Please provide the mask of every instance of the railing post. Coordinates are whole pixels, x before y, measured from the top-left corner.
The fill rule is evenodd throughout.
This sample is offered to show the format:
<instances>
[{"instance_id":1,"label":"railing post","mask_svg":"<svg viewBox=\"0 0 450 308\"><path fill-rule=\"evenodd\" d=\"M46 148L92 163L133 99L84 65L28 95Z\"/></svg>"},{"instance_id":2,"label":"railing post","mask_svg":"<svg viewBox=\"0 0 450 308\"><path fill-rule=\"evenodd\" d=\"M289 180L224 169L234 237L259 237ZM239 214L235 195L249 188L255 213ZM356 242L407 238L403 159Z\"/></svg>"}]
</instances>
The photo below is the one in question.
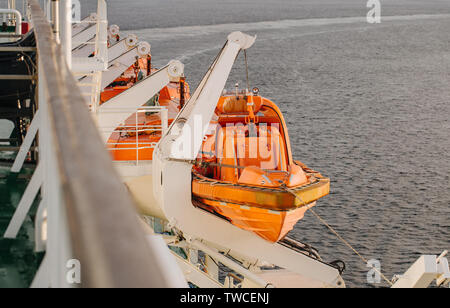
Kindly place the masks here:
<instances>
[{"instance_id":1,"label":"railing post","mask_svg":"<svg viewBox=\"0 0 450 308\"><path fill-rule=\"evenodd\" d=\"M41 144L41 163L43 166L44 179L42 187L42 201L47 209L47 229L46 252L46 260L51 265L46 267L48 271L48 286L53 287L70 287L65 277L66 271L66 264L71 258L72 254L69 243L68 227L64 200L62 197L62 190L59 172L58 171L58 158L55 152L56 147L53 132L54 128L51 124L50 112L48 98L45 88L45 76L40 69L39 82L39 104L42 120L42 127L39 133ZM38 66L42 69L42 63Z\"/></svg>"},{"instance_id":2,"label":"railing post","mask_svg":"<svg viewBox=\"0 0 450 308\"><path fill-rule=\"evenodd\" d=\"M98 20L97 27L97 31L96 38L97 36L96 45L96 56L103 60L104 70L108 69L108 47L107 43L108 39L108 32L107 9L106 0L98 0L98 9L97 16Z\"/></svg>"},{"instance_id":3,"label":"railing post","mask_svg":"<svg viewBox=\"0 0 450 308\"><path fill-rule=\"evenodd\" d=\"M61 0L51 0L51 11L52 19L53 33L58 43L60 42L60 29L59 2Z\"/></svg>"},{"instance_id":4,"label":"railing post","mask_svg":"<svg viewBox=\"0 0 450 308\"><path fill-rule=\"evenodd\" d=\"M161 121L162 131L162 135L165 135L168 129L168 110L167 108L163 108L161 111Z\"/></svg>"},{"instance_id":5,"label":"railing post","mask_svg":"<svg viewBox=\"0 0 450 308\"><path fill-rule=\"evenodd\" d=\"M136 165L139 165L139 129L139 122L138 124L139 118L139 109L137 109L135 114L136 114L135 124L136 134Z\"/></svg>"},{"instance_id":6,"label":"railing post","mask_svg":"<svg viewBox=\"0 0 450 308\"><path fill-rule=\"evenodd\" d=\"M62 22L61 23L61 43L63 50L63 52L66 58L69 69L73 68L72 67L72 0L62 0L63 2L61 6L61 18Z\"/></svg>"}]
</instances>

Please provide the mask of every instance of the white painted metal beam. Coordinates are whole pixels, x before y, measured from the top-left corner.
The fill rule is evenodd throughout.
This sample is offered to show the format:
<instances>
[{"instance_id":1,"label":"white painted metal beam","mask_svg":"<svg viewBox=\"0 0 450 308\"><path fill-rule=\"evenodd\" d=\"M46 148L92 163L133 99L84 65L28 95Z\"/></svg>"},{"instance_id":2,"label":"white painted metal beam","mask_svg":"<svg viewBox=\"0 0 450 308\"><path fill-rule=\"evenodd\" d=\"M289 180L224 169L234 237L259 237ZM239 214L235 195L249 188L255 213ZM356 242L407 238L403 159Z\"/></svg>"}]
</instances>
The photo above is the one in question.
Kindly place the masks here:
<instances>
[{"instance_id":1,"label":"white painted metal beam","mask_svg":"<svg viewBox=\"0 0 450 308\"><path fill-rule=\"evenodd\" d=\"M91 13L91 14L83 19L78 23L73 24L72 29L72 37L76 36L77 35L84 30L88 28L92 25L96 23L97 18L97 14L95 13Z\"/></svg>"},{"instance_id":2,"label":"white painted metal beam","mask_svg":"<svg viewBox=\"0 0 450 308\"><path fill-rule=\"evenodd\" d=\"M18 205L14 215L10 222L6 231L4 235L4 238L12 239L16 238L19 231L34 201L43 182L43 169L41 165L38 165Z\"/></svg>"},{"instance_id":3,"label":"white painted metal beam","mask_svg":"<svg viewBox=\"0 0 450 308\"><path fill-rule=\"evenodd\" d=\"M133 35L130 35L120 41L116 44L112 46L108 49L108 56L110 60L111 61L116 59L131 49L137 46L139 42L137 36Z\"/></svg>"},{"instance_id":4,"label":"white painted metal beam","mask_svg":"<svg viewBox=\"0 0 450 308\"><path fill-rule=\"evenodd\" d=\"M437 262L439 275L437 279L436 280L437 285L440 286L446 286L450 287L450 268L448 259L446 257L448 253L447 249L446 251L445 251L438 257Z\"/></svg>"},{"instance_id":5,"label":"white painted metal beam","mask_svg":"<svg viewBox=\"0 0 450 308\"><path fill-rule=\"evenodd\" d=\"M96 57L88 58L83 58L75 57L73 58L72 59L72 70L74 73L81 74L89 74L94 72L103 71L105 65L102 59Z\"/></svg>"},{"instance_id":6,"label":"white painted metal beam","mask_svg":"<svg viewBox=\"0 0 450 308\"><path fill-rule=\"evenodd\" d=\"M423 255L408 269L404 275L400 276L392 287L393 288L428 288L435 280L439 279L440 284L444 283L446 280L450 280L450 272L448 266L448 260L444 258L440 258L439 263L437 256L433 255ZM446 269L445 269L443 265L446 265Z\"/></svg>"},{"instance_id":7,"label":"white painted metal beam","mask_svg":"<svg viewBox=\"0 0 450 308\"><path fill-rule=\"evenodd\" d=\"M147 102L169 83L172 78L179 78L183 75L184 67L182 63L178 61L171 61L167 66L148 77L122 93L103 104L98 108L97 121L99 128L109 128L109 131L102 132L102 136L105 142L108 140L111 134L111 130L121 125L126 119L130 117L130 111L136 110Z\"/></svg>"},{"instance_id":8,"label":"white painted metal beam","mask_svg":"<svg viewBox=\"0 0 450 308\"><path fill-rule=\"evenodd\" d=\"M107 70L103 73L101 86L103 90L104 89L123 74L127 69L135 63L138 58L145 56L150 53L149 43L141 42L135 47L125 52L118 57L112 58L110 62ZM144 48L145 52L141 52Z\"/></svg>"},{"instance_id":9,"label":"white painted metal beam","mask_svg":"<svg viewBox=\"0 0 450 308\"><path fill-rule=\"evenodd\" d=\"M69 70L72 66L72 0L64 0L60 7L61 23L60 21L61 28L60 37L64 56L65 55L67 63Z\"/></svg>"},{"instance_id":10,"label":"white painted metal beam","mask_svg":"<svg viewBox=\"0 0 450 308\"><path fill-rule=\"evenodd\" d=\"M229 259L201 242L197 240L194 240L191 245L202 251L213 258L226 266L231 269L242 275L247 279L252 282L252 284L261 288L266 288L268 285L267 281L264 280L258 276Z\"/></svg>"},{"instance_id":11,"label":"white painted metal beam","mask_svg":"<svg viewBox=\"0 0 450 308\"><path fill-rule=\"evenodd\" d=\"M135 57L139 55L137 49L135 55L130 56L131 60L128 61L121 57L131 50L136 48L138 42L136 36L132 35L122 40L118 43L108 49L108 57L111 61L110 68L119 66L123 69L112 72L104 72L108 81L115 77L113 80L117 78L131 66L135 61ZM73 51L74 63L75 63L74 70L77 73L85 73L87 74L99 69L103 70L104 63L97 59L87 57L95 51L95 44L90 44ZM90 79L89 78L83 77L87 83ZM94 43L96 39L92 38L91 42ZM129 63L131 64L127 67L125 66Z\"/></svg>"},{"instance_id":12,"label":"white painted metal beam","mask_svg":"<svg viewBox=\"0 0 450 308\"><path fill-rule=\"evenodd\" d=\"M172 253L168 253L168 249L165 241L162 236L158 235L148 235L147 237L148 243L151 249L154 253L155 257L153 261L159 268L164 268L166 272L167 276L165 277L171 277L165 283L168 288L187 288L188 286L185 278L181 269L177 266L177 262Z\"/></svg>"},{"instance_id":13,"label":"white painted metal beam","mask_svg":"<svg viewBox=\"0 0 450 308\"><path fill-rule=\"evenodd\" d=\"M47 256L44 256L44 259L43 259L39 268L35 276L31 285L31 288L38 288L43 289L48 288L51 286L50 281L50 276L49 274L51 269Z\"/></svg>"},{"instance_id":14,"label":"white painted metal beam","mask_svg":"<svg viewBox=\"0 0 450 308\"><path fill-rule=\"evenodd\" d=\"M40 111L38 110L35 114L31 123L29 127L25 138L16 157L13 165L10 171L13 173L19 173L21 170L25 161L27 155L31 148L32 144L35 139L37 132L41 124L41 120Z\"/></svg>"},{"instance_id":15,"label":"white painted metal beam","mask_svg":"<svg viewBox=\"0 0 450 308\"><path fill-rule=\"evenodd\" d=\"M47 208L46 204L44 200L41 200L41 201L38 208L35 219L35 251L38 252L42 252L46 250L47 234Z\"/></svg>"},{"instance_id":16,"label":"white painted metal beam","mask_svg":"<svg viewBox=\"0 0 450 308\"><path fill-rule=\"evenodd\" d=\"M227 81L236 58L241 50L249 48L254 44L256 37L252 37L239 32L234 32L228 36L228 41L193 95L179 114L169 133L173 136L178 135L176 142L173 142L173 147L170 154L168 153L171 157L192 160L196 158L213 115L217 104ZM194 131L198 126L201 131ZM182 151L179 151L179 147L184 147Z\"/></svg>"},{"instance_id":17,"label":"white painted metal beam","mask_svg":"<svg viewBox=\"0 0 450 308\"><path fill-rule=\"evenodd\" d=\"M72 50L78 48L87 42L95 38L96 34L97 28L96 24L91 24L91 25L80 32L72 36Z\"/></svg>"},{"instance_id":18,"label":"white painted metal beam","mask_svg":"<svg viewBox=\"0 0 450 308\"><path fill-rule=\"evenodd\" d=\"M183 273L186 280L194 284L200 288L223 288L223 286L204 272L197 267L192 264L178 255L174 253L173 254L176 260L177 264Z\"/></svg>"},{"instance_id":19,"label":"white painted metal beam","mask_svg":"<svg viewBox=\"0 0 450 308\"><path fill-rule=\"evenodd\" d=\"M95 51L95 37L93 37L93 38L84 44L75 49L72 50L72 55L75 57L88 57L94 53ZM108 31L109 35L108 40L110 43L110 45L108 49L109 55L109 59L112 59L116 57L111 55L111 48L115 46L125 40L126 39L123 39L118 42L114 39L112 39L112 35L111 32L118 35L119 27L115 25L111 25L113 26L110 26ZM134 46L130 46L130 47L134 47L135 45Z\"/></svg>"},{"instance_id":20,"label":"white painted metal beam","mask_svg":"<svg viewBox=\"0 0 450 308\"><path fill-rule=\"evenodd\" d=\"M88 41L84 44L75 49L72 50L72 56L75 57L81 58L88 57L94 53L95 51L95 37L94 37Z\"/></svg>"},{"instance_id":21,"label":"white painted metal beam","mask_svg":"<svg viewBox=\"0 0 450 308\"><path fill-rule=\"evenodd\" d=\"M96 38L95 53L95 57L99 58L104 64L103 70L106 70L108 67L108 30L107 9L107 5L105 0L98 0L97 12L98 18L96 28Z\"/></svg>"}]
</instances>

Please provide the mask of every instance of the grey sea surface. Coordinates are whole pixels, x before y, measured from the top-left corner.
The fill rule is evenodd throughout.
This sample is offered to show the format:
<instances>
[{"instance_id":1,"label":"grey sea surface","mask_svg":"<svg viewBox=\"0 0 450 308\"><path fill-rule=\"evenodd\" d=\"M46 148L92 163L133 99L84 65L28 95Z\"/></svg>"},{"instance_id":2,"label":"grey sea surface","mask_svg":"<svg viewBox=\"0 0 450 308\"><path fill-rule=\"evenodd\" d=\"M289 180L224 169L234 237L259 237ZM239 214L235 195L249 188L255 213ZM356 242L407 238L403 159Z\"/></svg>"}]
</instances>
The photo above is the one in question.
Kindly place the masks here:
<instances>
[{"instance_id":1,"label":"grey sea surface","mask_svg":"<svg viewBox=\"0 0 450 308\"><path fill-rule=\"evenodd\" d=\"M162 66L174 58L185 63L189 83L195 88L230 32L238 30L258 35L257 43L248 51L251 86L259 87L262 95L271 99L279 105L287 121L295 158L331 178L331 194L318 202L316 211L367 258L381 261L382 271L389 277L403 273L420 254L439 254L450 247L450 102L450 1L382 0L382 24L369 24L364 20L367 13L366 1L354 0L244 0L240 1L182 0L126 1L110 0L109 16L111 22L151 43L154 64ZM346 262L347 268L344 278L349 287L367 287L367 266L331 233L310 213L291 232L292 237L316 246L326 261L339 259ZM245 87L244 61L240 57L230 77L229 88L238 82ZM93 0L86 4L82 2L84 11L94 10Z\"/></svg>"},{"instance_id":2,"label":"grey sea surface","mask_svg":"<svg viewBox=\"0 0 450 308\"><path fill-rule=\"evenodd\" d=\"M284 112L288 125L295 158L331 177L331 195L319 201L316 210L326 220L367 259L378 259L387 278L402 273L422 254L438 254L450 247L450 153L450 2L436 1L390 1L392 9L383 8L386 14L379 25L367 24L365 1L298 1L306 9L289 7L289 1L269 1L269 6L279 4L280 18L271 18L269 9L262 4L256 15L239 13L239 6L252 5L252 0L239 5L230 4L241 17L224 17L219 12L223 4L217 4L217 12L210 7L210 15L218 16L215 23L208 24L202 15L198 26L182 18L178 26L130 30L151 43L154 62L161 66L175 58L185 63L189 82L195 87L231 31L244 31L258 36L257 42L248 52L251 85L259 87L262 95L274 100ZM327 261L340 259L346 262L347 268L344 278L350 287L368 286L366 265L311 214L307 214L291 233L292 237L316 246ZM245 87L244 61L240 57L230 77L228 89L238 82ZM206 9L197 7L196 16ZM387 286L383 281L378 286Z\"/></svg>"}]
</instances>

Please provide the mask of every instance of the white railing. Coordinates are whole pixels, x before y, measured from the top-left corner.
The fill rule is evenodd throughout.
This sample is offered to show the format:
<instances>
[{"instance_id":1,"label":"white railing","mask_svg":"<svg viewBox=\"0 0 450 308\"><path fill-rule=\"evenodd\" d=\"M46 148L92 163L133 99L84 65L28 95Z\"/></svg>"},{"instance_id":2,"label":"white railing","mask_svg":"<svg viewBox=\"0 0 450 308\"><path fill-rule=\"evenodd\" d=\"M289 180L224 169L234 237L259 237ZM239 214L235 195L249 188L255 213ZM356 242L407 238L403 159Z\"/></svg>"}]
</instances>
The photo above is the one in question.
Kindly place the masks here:
<instances>
[{"instance_id":1,"label":"white railing","mask_svg":"<svg viewBox=\"0 0 450 308\"><path fill-rule=\"evenodd\" d=\"M157 135L161 136L168 130L168 108L161 106L143 106L136 109L124 108L109 108L101 111L102 113L129 114L130 116L125 124L115 127L98 127L102 135L111 136L107 142L107 148L111 153L118 152L135 152L135 159L126 160L126 162L134 162L137 166L140 161L151 160L140 156L140 152L155 148L159 140L151 141L146 141L143 135ZM135 137L135 141L120 141L125 137ZM159 122L156 124L147 124L149 114L153 117L151 122Z\"/></svg>"},{"instance_id":2,"label":"white railing","mask_svg":"<svg viewBox=\"0 0 450 308\"><path fill-rule=\"evenodd\" d=\"M15 26L15 32L0 32L0 43L9 42L13 42L19 40L23 37L22 32L22 16L19 11L15 9L15 6L11 6L11 3L8 3L8 9L0 9L0 27L3 23L9 26Z\"/></svg>"},{"instance_id":3,"label":"white railing","mask_svg":"<svg viewBox=\"0 0 450 308\"><path fill-rule=\"evenodd\" d=\"M146 236L137 215L134 202L115 170L104 143L88 109L83 96L67 64L67 59L60 44L56 42L52 29L37 0L28 0L37 43L39 75L38 85L39 108L34 119L39 136L39 161L32 179L21 200L4 236L8 238L15 238L40 188L41 200L36 220L36 250L45 251L45 257L32 284L36 287L182 287L187 285L181 272L174 271L176 264L163 240L154 236Z\"/></svg>"},{"instance_id":4,"label":"white railing","mask_svg":"<svg viewBox=\"0 0 450 308\"><path fill-rule=\"evenodd\" d=\"M72 67L74 74L79 77L88 76L88 82L85 82L83 79L79 80L78 85L83 91L83 96L88 99L90 109L95 113L99 105L102 88L101 84L103 71L107 70L108 66L108 45L107 47L108 35L107 5L105 0L99 0L98 3L97 13L90 19L85 20L93 25L85 29L73 37L72 47L74 47L89 44L95 45L95 53L94 57L85 57L81 58L77 57L72 58Z\"/></svg>"},{"instance_id":5,"label":"white railing","mask_svg":"<svg viewBox=\"0 0 450 308\"><path fill-rule=\"evenodd\" d=\"M3 15L3 19L4 23L7 19L8 20L7 24L11 24L15 25L15 34L17 35L21 35L22 29L22 17L21 13L17 10L13 9L0 9L0 15ZM14 15L14 18L10 17Z\"/></svg>"}]
</instances>

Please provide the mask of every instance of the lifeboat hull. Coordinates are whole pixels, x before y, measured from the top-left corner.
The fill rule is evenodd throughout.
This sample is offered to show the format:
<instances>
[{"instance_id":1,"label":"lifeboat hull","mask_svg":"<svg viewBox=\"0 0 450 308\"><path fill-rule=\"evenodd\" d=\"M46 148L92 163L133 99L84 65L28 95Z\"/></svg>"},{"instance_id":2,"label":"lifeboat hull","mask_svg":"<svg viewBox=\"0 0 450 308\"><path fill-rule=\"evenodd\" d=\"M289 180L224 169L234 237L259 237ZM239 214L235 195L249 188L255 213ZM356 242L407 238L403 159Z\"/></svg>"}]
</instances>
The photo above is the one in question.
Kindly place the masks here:
<instances>
[{"instance_id":1,"label":"lifeboat hull","mask_svg":"<svg viewBox=\"0 0 450 308\"><path fill-rule=\"evenodd\" d=\"M104 90L101 94L100 100L102 104L113 98L118 95L130 88L129 86L118 86L116 87L108 88Z\"/></svg>"},{"instance_id":2,"label":"lifeboat hull","mask_svg":"<svg viewBox=\"0 0 450 308\"><path fill-rule=\"evenodd\" d=\"M329 179L323 178L317 179L310 184L291 189L299 198L294 197L291 193L281 189L274 189L259 187L246 186L229 183L218 183L195 173L192 185L193 197L193 202L194 206L210 212L228 221L237 227L254 233L266 240L273 243L277 242L286 236L294 227L297 222L303 218L306 211L310 208L316 205L316 201L329 194L330 188L330 183Z\"/></svg>"},{"instance_id":3,"label":"lifeboat hull","mask_svg":"<svg viewBox=\"0 0 450 308\"><path fill-rule=\"evenodd\" d=\"M284 238L294 227L299 220L303 219L304 215L308 208L315 206L315 202L306 207L302 207L287 211L283 211L271 210L218 201L196 198L194 201L194 205L219 216L227 220L237 227L254 233L267 241L275 243Z\"/></svg>"},{"instance_id":4,"label":"lifeboat hull","mask_svg":"<svg viewBox=\"0 0 450 308\"><path fill-rule=\"evenodd\" d=\"M193 196L197 198L216 200L260 208L266 208L271 210L288 211L312 203L329 194L330 190L330 180L327 178L321 178L310 184L291 189L297 196L296 198L289 192L280 188L266 188L254 186L250 186L228 183L221 183L202 176L194 172L194 177L192 185Z\"/></svg>"},{"instance_id":5,"label":"lifeboat hull","mask_svg":"<svg viewBox=\"0 0 450 308\"><path fill-rule=\"evenodd\" d=\"M108 147L114 161L151 161L153 156L154 146L159 140L161 136L139 135L139 137L133 136L119 139L115 141L112 138L109 140Z\"/></svg>"}]
</instances>

